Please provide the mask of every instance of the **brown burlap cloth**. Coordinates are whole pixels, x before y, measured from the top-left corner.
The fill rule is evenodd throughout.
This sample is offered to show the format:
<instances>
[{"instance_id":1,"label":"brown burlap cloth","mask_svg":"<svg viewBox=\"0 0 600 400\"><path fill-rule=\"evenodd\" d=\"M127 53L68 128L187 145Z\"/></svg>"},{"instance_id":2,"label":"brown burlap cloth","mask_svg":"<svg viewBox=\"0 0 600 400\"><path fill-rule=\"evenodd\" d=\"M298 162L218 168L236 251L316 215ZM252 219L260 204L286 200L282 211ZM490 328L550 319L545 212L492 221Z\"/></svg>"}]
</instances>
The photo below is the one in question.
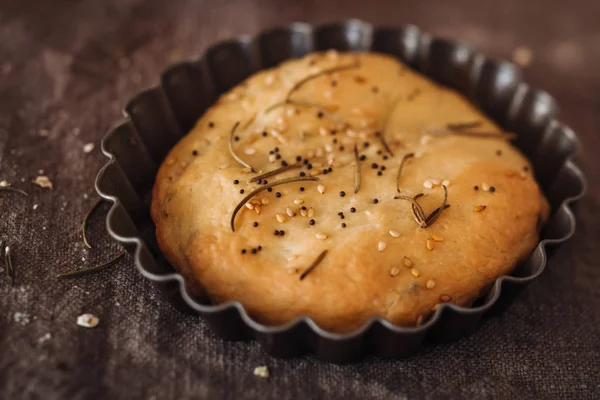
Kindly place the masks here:
<instances>
[{"instance_id":1,"label":"brown burlap cloth","mask_svg":"<svg viewBox=\"0 0 600 400\"><path fill-rule=\"evenodd\" d=\"M596 154L599 147L600 36L597 29L598 1L514 0L499 2L454 1L393 2L389 1L141 1L4 1L0 1L0 178L30 193L28 197L0 192L0 235L10 242L16 274L14 286L0 280L0 399L87 399L91 398L156 399L200 398L265 399L343 398L348 399L446 398L600 398L600 255L595 247L600 237L600 159ZM165 302L157 290L137 273L128 256L113 270L78 280L58 281L56 273L104 262L120 251L104 231L103 209L90 220L91 251L84 248L78 230L83 215L96 198L93 188L94 176L105 160L99 149L101 136L121 117L120 110L131 95L156 82L160 71L170 63L200 54L212 42L241 33L255 33L268 26L299 20L317 22L353 16L385 24L415 23L432 32L470 41L490 54L508 58L516 47L524 44L534 51L528 78L553 93L561 103L563 119L579 133L585 150L579 161L590 182L590 191L579 207L577 235L557 252L543 276L534 282L504 315L488 320L474 335L449 345L428 345L418 355L406 360L370 358L358 364L342 366L323 364L311 356L290 360L273 359L263 353L257 343L229 343L214 337L200 318L180 314ZM92 330L77 326L75 320L84 312L100 317L100 324ZM47 175L55 187L51 190L31 183L39 175ZM271 375L267 380L253 375L254 367L267 365ZM97 145L89 154L83 150L88 142ZM530 53L522 49L520 56L526 61Z\"/></svg>"}]
</instances>

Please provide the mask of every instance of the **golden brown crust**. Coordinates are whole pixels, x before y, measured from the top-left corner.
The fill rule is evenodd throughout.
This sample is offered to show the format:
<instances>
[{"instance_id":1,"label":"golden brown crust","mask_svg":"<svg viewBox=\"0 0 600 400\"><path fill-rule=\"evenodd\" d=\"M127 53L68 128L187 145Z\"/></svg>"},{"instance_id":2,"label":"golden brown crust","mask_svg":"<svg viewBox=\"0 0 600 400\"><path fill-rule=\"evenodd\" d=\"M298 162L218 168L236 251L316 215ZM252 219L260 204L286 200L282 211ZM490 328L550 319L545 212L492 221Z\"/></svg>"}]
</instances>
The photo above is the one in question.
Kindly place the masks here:
<instances>
[{"instance_id":1,"label":"golden brown crust","mask_svg":"<svg viewBox=\"0 0 600 400\"><path fill-rule=\"evenodd\" d=\"M195 128L172 149L159 171L153 193L152 215L157 227L157 239L166 257L186 278L191 292L206 292L216 302L238 299L257 320L269 324L281 324L302 316L310 316L322 327L339 333L351 330L380 315L399 325L415 325L443 300L469 305L488 284L509 271L530 253L538 241L537 217L547 218L549 207L533 176L528 161L504 139L469 137L447 133L447 124L480 121L480 125L470 131L499 132L497 127L459 94L432 82L389 57L373 53L351 54L328 52L308 56L259 73L225 95L199 120ZM332 172L318 175L325 191L315 182L288 183L260 193L249 201L259 205L254 210L243 207L235 221L235 233L230 228L231 213L244 196L261 185L248 181L257 174L247 172L228 152L229 133L238 120L234 152L262 173L280 167L281 160L294 164L297 155L310 158L312 169L292 169L267 181L313 173L332 167ZM430 227L421 228L412 216L410 202L396 198L396 174L402 157L412 151L416 156L406 162L398 184L403 195L426 194L418 200L427 214L441 205L444 192L440 184L446 179L449 206ZM266 113L268 107L285 99L291 87L308 75L333 67L351 65L358 61L360 66L322 75L301 85L290 98L328 107L322 115L315 106L280 106ZM367 158L360 163L361 189L355 194L354 143ZM325 248L329 253L302 281L301 274ZM377 132L382 132L395 156L388 156ZM285 236L273 234L284 229Z\"/></svg>"}]
</instances>

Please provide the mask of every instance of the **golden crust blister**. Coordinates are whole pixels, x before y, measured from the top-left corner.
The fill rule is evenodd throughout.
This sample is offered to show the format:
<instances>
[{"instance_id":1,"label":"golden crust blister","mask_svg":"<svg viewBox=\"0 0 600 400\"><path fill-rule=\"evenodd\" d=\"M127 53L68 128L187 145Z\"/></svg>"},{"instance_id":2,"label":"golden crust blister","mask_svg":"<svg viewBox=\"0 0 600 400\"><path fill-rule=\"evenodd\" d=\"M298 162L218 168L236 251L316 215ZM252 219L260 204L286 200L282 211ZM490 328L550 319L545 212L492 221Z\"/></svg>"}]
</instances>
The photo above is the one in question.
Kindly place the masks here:
<instances>
[{"instance_id":1,"label":"golden crust blister","mask_svg":"<svg viewBox=\"0 0 600 400\"><path fill-rule=\"evenodd\" d=\"M186 277L189 291L208 294L214 302L240 300L255 319L267 324L282 324L301 316L311 316L321 327L338 332L349 331L380 315L399 325L420 325L442 301L468 305L479 295L480 291L528 256L538 241L536 226L539 216L546 220L550 209L533 176L529 162L509 142L510 137L458 93L438 85L387 56L371 53L338 53L330 51L311 55L256 74L223 96L203 116L192 131L170 151L158 173L153 194L152 211L158 242L168 261ZM315 177L319 181L292 181L266 189L244 200L255 189L274 182L300 176Z\"/></svg>"}]
</instances>

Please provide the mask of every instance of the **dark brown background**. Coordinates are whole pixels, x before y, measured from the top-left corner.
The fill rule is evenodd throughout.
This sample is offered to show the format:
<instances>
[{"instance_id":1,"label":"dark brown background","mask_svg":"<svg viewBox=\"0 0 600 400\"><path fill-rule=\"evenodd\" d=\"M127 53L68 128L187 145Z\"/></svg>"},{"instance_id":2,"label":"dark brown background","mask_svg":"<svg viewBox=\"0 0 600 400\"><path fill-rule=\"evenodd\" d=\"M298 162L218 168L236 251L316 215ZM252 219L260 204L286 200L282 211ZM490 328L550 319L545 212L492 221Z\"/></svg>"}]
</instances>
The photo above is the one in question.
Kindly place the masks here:
<instances>
[{"instance_id":1,"label":"dark brown background","mask_svg":"<svg viewBox=\"0 0 600 400\"><path fill-rule=\"evenodd\" d=\"M595 0L417 1L181 1L168 2L135 0L85 1L0 1L0 177L31 193L27 198L0 193L0 234L12 243L17 282L12 287L0 280L0 399L141 398L331 398L364 399L429 398L600 398L600 256L595 248L600 236L599 146L600 104L600 2ZM75 281L56 281L55 273L104 261L119 251L104 232L102 212L91 220L93 251L84 249L78 231L82 215L95 199L93 184L96 172L105 160L99 149L100 137L121 117L120 110L133 93L156 83L160 71L170 63L199 55L213 41L294 21L323 22L355 16L377 24L418 24L426 31L471 42L492 56L509 58L517 46L531 47L535 57L527 72L530 82L549 91L559 100L563 119L579 133L584 150L579 162L589 179L590 190L580 207L576 237L560 249L541 278L535 281L505 315L487 321L474 335L451 345L429 345L416 357L401 361L370 358L359 364L340 366L324 364L309 356L294 360L277 360L265 355L256 343L227 343L216 338L199 318L178 314L138 272L127 257L115 270ZM76 326L76 317L85 311L98 315L102 322L95 330ZM52 191L31 184L42 168L56 185ZM268 365L272 376L264 381L251 373L257 365ZM82 147L89 142L97 144L93 153L85 154ZM39 137L41 129L49 130L49 137Z\"/></svg>"}]
</instances>

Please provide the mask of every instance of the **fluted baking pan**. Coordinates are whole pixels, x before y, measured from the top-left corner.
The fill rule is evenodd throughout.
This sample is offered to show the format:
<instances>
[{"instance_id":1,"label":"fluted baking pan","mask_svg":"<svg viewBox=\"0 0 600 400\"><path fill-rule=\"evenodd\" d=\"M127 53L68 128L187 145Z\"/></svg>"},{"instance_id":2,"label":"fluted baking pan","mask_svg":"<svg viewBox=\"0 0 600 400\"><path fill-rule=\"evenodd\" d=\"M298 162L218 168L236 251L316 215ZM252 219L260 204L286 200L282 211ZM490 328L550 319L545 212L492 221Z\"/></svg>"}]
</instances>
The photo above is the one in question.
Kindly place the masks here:
<instances>
[{"instance_id":1,"label":"fluted baking pan","mask_svg":"<svg viewBox=\"0 0 600 400\"><path fill-rule=\"evenodd\" d=\"M98 194L113 204L107 215L108 232L131 252L140 273L157 284L177 308L202 315L219 336L232 340L257 339L267 353L280 357L291 357L311 352L323 360L338 363L354 361L368 353L391 357L405 357L416 352L425 340L446 341L455 340L476 328L482 317L503 311L524 287L543 272L549 257L548 248L559 245L571 237L575 229L575 218L571 207L585 192L585 179L573 160L579 143L572 130L556 119L557 105L550 95L523 82L520 70L510 62L491 60L465 44L430 36L414 26L394 28L376 28L357 19L315 27L299 23L266 31L254 37L246 36L216 44L208 49L202 58L174 65L162 74L160 86L141 92L126 105L125 112L127 119L104 137L101 148L110 161L99 171L96 183ZM153 223L150 217L151 190L158 167L169 150L220 95L260 69L274 66L287 59L326 49L345 51L375 51L389 54L438 82L460 91L505 129L518 134L515 143L533 163L538 180L552 207L552 215L541 234L541 240L528 260L510 274L497 279L485 296L468 308L445 303L419 327L401 327L376 317L352 333L338 334L322 330L309 318L301 318L282 326L265 326L254 320L239 302L211 305L207 299L192 298L186 291L183 278L164 260L156 243Z\"/></svg>"}]
</instances>

